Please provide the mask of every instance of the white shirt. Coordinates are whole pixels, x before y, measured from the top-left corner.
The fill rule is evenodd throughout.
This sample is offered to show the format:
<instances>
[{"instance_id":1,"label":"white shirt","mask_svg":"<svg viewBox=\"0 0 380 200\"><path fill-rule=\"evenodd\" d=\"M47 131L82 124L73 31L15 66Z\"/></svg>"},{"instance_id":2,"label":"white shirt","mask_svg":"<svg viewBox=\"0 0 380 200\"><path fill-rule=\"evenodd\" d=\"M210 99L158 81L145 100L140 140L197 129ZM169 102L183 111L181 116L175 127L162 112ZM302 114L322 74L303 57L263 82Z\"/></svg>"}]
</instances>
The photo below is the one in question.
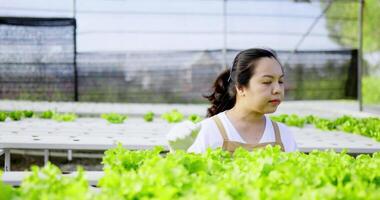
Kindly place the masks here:
<instances>
[{"instance_id":1,"label":"white shirt","mask_svg":"<svg viewBox=\"0 0 380 200\"><path fill-rule=\"evenodd\" d=\"M189 147L188 152L200 153L205 152L208 147L214 149L218 147L222 147L223 143L223 138L216 124L212 118L206 118L201 123L201 128L193 144ZM292 133L287 126L281 123L277 122L285 152L291 152L297 150L297 146L294 138ZM228 140L237 142L246 143L242 138L224 112L222 112L217 115L220 119L226 131L227 137L228 135ZM264 115L266 119L265 124L265 128L264 133L262 137L259 142L260 143L275 142L275 138L274 129L269 117Z\"/></svg>"}]
</instances>

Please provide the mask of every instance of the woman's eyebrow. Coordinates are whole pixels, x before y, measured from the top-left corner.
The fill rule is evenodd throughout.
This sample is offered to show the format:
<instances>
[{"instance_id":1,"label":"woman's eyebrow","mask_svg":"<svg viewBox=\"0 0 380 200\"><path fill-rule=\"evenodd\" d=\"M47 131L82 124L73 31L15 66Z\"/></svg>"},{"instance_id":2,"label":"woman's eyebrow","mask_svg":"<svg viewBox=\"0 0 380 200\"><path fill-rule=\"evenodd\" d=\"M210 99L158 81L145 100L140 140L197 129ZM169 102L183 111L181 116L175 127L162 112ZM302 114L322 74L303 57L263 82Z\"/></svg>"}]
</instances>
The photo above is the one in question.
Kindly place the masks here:
<instances>
[{"instance_id":1,"label":"woman's eyebrow","mask_svg":"<svg viewBox=\"0 0 380 200\"><path fill-rule=\"evenodd\" d=\"M274 76L270 75L264 75L261 77L265 77L274 78ZM284 75L283 73L280 77L280 78L284 77Z\"/></svg>"}]
</instances>

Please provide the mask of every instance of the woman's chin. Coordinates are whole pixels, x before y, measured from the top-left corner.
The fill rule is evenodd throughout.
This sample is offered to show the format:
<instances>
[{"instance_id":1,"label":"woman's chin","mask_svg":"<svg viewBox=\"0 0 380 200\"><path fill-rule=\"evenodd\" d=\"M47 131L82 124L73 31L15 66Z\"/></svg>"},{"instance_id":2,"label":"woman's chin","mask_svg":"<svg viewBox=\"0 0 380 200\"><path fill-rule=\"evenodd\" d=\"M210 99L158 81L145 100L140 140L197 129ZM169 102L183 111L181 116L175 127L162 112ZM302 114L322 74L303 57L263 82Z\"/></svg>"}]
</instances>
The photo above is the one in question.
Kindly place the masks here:
<instances>
[{"instance_id":1,"label":"woman's chin","mask_svg":"<svg viewBox=\"0 0 380 200\"><path fill-rule=\"evenodd\" d=\"M268 114L274 113L277 109L277 107L273 107L268 109L267 109L265 113Z\"/></svg>"}]
</instances>

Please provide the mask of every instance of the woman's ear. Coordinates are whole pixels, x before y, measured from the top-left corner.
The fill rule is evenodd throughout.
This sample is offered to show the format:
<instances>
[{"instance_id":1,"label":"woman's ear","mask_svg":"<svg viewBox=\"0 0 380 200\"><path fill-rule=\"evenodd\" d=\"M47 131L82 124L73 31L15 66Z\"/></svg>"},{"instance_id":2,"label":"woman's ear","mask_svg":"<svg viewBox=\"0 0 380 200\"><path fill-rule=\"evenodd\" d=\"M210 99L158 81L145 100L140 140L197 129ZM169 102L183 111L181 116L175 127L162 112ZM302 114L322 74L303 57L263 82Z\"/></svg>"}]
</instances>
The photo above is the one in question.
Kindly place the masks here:
<instances>
[{"instance_id":1,"label":"woman's ear","mask_svg":"<svg viewBox=\"0 0 380 200\"><path fill-rule=\"evenodd\" d=\"M235 87L236 91L236 95L239 96L245 96L245 91L243 86L239 85L238 85L236 86Z\"/></svg>"}]
</instances>

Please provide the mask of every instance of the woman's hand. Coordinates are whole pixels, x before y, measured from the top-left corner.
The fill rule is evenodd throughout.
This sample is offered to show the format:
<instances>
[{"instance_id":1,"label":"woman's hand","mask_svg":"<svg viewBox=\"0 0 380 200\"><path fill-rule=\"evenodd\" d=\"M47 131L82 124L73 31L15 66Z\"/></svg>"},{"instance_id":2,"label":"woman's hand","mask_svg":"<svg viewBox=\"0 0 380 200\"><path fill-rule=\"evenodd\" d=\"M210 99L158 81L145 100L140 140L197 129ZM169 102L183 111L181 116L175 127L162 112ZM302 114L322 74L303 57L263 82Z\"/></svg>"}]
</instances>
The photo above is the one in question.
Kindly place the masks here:
<instances>
[{"instance_id":1,"label":"woman's hand","mask_svg":"<svg viewBox=\"0 0 380 200\"><path fill-rule=\"evenodd\" d=\"M186 151L193 143L199 132L201 127L201 123L194 124L193 122L189 121L183 121L173 126L169 132L166 136L167 139L169 144L170 151L172 152L176 150L182 150Z\"/></svg>"}]
</instances>

